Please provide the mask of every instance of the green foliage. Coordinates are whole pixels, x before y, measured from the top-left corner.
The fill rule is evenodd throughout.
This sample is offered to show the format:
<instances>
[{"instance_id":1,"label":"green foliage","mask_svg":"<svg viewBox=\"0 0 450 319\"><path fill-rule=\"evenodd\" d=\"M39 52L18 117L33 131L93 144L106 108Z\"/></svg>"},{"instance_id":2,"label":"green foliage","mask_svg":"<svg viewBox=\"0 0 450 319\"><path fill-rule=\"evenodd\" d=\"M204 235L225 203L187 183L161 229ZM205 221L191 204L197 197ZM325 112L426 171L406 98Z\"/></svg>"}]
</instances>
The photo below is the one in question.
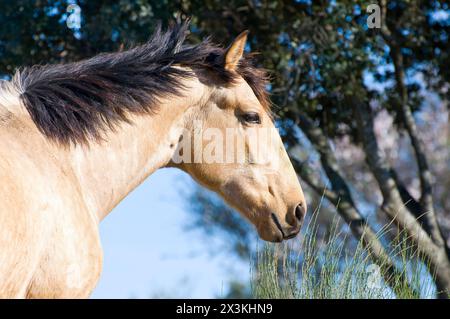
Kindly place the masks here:
<instances>
[{"instance_id":1,"label":"green foliage","mask_svg":"<svg viewBox=\"0 0 450 319\"><path fill-rule=\"evenodd\" d=\"M130 1L108 1L104 0L92 1L87 0L73 1L30 0L0 1L0 21L2 25L0 29L0 75L5 74L11 75L15 69L21 66L73 61L92 56L99 53L117 50L123 45L128 46L146 41L154 29L157 21L162 21L165 25L176 14L176 10L172 8L168 1L150 1L146 0ZM66 25L66 19L68 15L66 11L68 4L76 2L81 8L81 28L77 30L70 30Z\"/></svg>"}]
</instances>

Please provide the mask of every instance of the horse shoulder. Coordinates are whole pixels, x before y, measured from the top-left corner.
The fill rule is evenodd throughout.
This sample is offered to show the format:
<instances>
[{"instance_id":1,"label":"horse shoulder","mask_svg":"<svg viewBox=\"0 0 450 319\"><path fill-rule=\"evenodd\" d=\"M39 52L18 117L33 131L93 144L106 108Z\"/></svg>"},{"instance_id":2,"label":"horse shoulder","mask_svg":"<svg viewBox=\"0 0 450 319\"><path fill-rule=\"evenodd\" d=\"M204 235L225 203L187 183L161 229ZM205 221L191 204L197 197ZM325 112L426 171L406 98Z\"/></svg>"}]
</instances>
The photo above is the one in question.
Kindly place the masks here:
<instances>
[{"instance_id":1,"label":"horse shoulder","mask_svg":"<svg viewBox=\"0 0 450 319\"><path fill-rule=\"evenodd\" d=\"M98 226L89 213L77 186L77 182L70 170L54 157L49 144L42 140L38 135L20 136L20 132L9 130L10 135L0 128L0 296L25 297L42 297L87 296L94 287L100 274L102 255L98 231Z\"/></svg>"}]
</instances>

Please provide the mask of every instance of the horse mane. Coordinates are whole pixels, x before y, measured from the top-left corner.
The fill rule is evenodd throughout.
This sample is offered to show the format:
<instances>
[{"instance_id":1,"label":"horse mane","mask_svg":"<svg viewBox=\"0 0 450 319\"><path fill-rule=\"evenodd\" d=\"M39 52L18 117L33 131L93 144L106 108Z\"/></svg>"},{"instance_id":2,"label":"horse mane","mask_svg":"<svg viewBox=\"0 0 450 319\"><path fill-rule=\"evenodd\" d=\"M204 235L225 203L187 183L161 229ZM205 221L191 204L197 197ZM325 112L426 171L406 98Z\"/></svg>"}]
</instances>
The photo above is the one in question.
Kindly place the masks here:
<instances>
[{"instance_id":1,"label":"horse mane","mask_svg":"<svg viewBox=\"0 0 450 319\"><path fill-rule=\"evenodd\" d=\"M20 71L14 76L21 101L39 130L48 138L64 144L75 144L101 138L101 133L107 129L112 129L119 121L128 121L127 114L132 113L155 113L159 100L164 97L180 94L183 88L182 80L194 76L193 72L176 66L183 66L193 68L204 68L216 74L226 84L232 83L237 77L236 73L228 72L223 66L224 49L213 44L207 39L196 45L184 44L189 22L183 22L163 31L159 25L148 42L144 44L125 51L100 54L89 59L71 63L28 67ZM266 88L266 76L264 71L253 66L251 56L247 55L241 59L237 71L248 83L263 106L268 110L269 106Z\"/></svg>"}]
</instances>

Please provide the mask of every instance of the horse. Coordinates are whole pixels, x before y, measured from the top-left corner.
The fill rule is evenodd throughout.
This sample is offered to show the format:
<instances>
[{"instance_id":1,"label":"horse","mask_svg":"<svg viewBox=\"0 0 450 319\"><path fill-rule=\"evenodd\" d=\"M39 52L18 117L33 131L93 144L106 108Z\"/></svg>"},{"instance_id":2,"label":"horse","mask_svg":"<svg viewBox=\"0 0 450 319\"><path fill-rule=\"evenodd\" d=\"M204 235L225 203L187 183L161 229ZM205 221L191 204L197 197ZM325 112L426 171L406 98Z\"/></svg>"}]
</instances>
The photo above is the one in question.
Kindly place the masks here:
<instances>
[{"instance_id":1,"label":"horse","mask_svg":"<svg viewBox=\"0 0 450 319\"><path fill-rule=\"evenodd\" d=\"M277 243L298 235L306 211L305 197L279 133L271 134L270 142L258 143L263 153L272 155L269 161L253 161L255 146L249 137L252 129L275 129L268 96L266 71L255 66L252 55L245 52L247 32L243 32L225 49L207 39L193 46L184 42L189 28L187 21L165 29L158 27L147 43L125 50L102 54L77 62L27 67L17 70L10 80L0 82L0 298L87 298L93 290L101 274L102 250L99 235L99 224L118 203L158 168L175 167L189 174L196 182L218 194L252 223L263 240ZM195 134L196 126L225 135L228 128L235 130L232 139L240 140L244 151L241 160L226 161L182 160L188 155L198 158L198 144L206 150L211 141L204 139L193 143L186 136ZM217 139L215 144L224 147L225 141Z\"/></svg>"}]
</instances>

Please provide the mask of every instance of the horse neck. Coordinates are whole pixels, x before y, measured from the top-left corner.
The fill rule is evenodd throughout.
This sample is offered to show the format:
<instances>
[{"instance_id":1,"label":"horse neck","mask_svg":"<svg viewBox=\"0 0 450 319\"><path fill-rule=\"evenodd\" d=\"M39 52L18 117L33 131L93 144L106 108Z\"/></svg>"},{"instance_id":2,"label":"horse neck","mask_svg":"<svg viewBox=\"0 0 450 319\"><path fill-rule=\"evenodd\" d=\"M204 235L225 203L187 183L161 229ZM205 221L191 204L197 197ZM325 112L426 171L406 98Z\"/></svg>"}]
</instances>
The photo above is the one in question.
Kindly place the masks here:
<instances>
[{"instance_id":1,"label":"horse neck","mask_svg":"<svg viewBox=\"0 0 450 319\"><path fill-rule=\"evenodd\" d=\"M79 181L85 202L89 210L98 221L102 220L119 202L156 170L167 165L173 155L186 124L186 114L195 109L200 100L198 82L195 86L189 85L188 93L180 97L166 100L159 105L156 114L148 115L134 115L130 116L131 124L122 122L117 129L106 134L105 142L93 143L88 147L84 146L77 146L70 153L70 158L76 177Z\"/></svg>"}]
</instances>

